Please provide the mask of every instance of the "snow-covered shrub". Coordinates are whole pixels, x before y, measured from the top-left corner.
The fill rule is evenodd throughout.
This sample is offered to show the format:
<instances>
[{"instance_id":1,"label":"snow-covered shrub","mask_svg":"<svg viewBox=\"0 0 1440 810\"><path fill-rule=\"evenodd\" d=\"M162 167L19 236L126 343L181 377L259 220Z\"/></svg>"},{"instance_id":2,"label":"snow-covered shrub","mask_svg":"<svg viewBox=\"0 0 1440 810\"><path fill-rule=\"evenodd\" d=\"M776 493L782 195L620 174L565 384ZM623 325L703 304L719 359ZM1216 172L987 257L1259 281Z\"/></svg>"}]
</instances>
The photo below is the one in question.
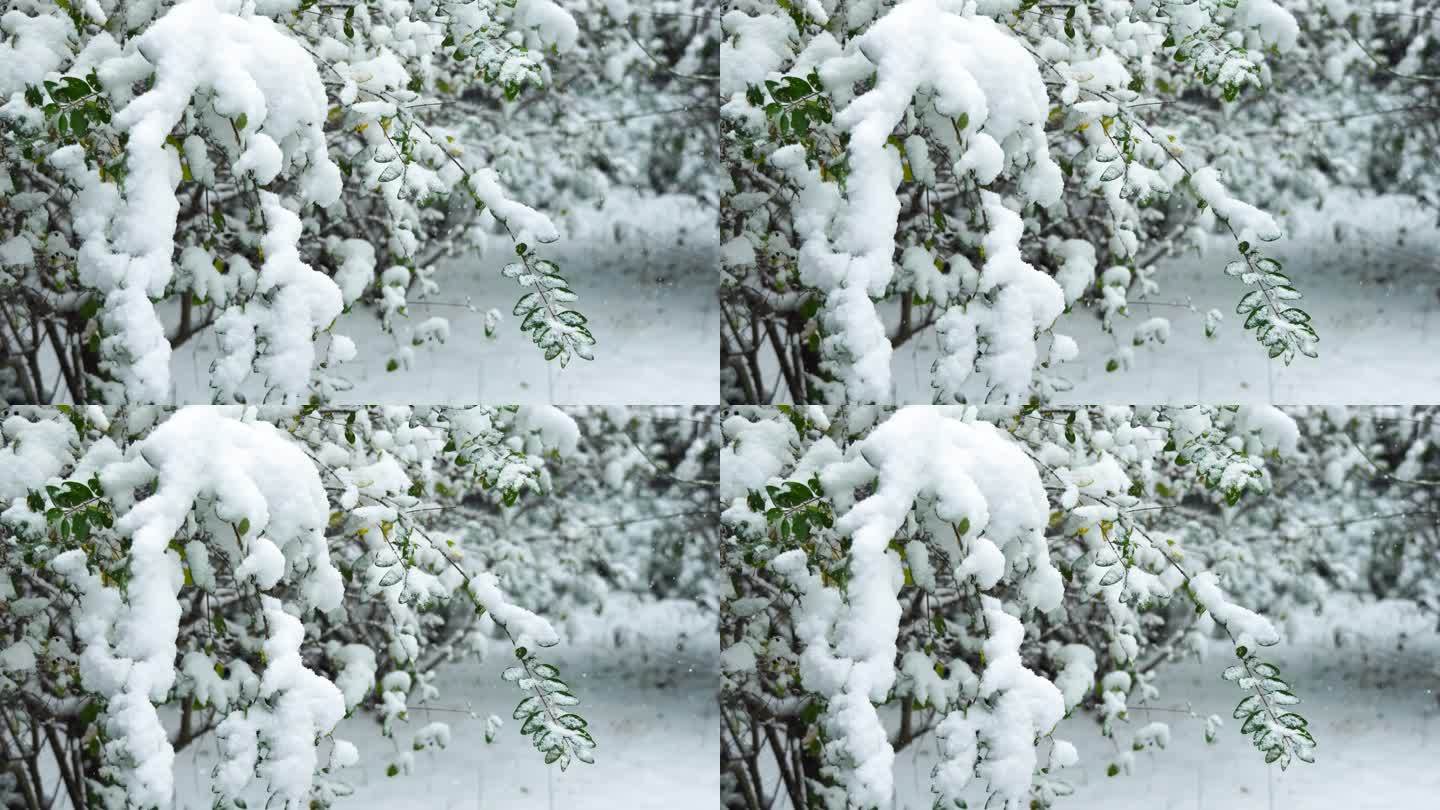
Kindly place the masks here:
<instances>
[{"instance_id":1,"label":"snow-covered shrub","mask_svg":"<svg viewBox=\"0 0 1440 810\"><path fill-rule=\"evenodd\" d=\"M476 138L490 150L494 166L519 187L547 202L547 210L566 210L586 202L603 201L612 190L633 187L656 193L683 193L715 207L720 173L713 167L718 131L713 91L718 77L720 22L716 5L698 0L653 0L643 3L626 0L563 0L562 5L579 26L575 48L551 65L552 80L546 92L533 94L507 118L485 115L494 100L477 99L470 125Z\"/></svg>"},{"instance_id":2,"label":"snow-covered shrub","mask_svg":"<svg viewBox=\"0 0 1440 810\"><path fill-rule=\"evenodd\" d=\"M1276 0L1293 18L1295 47L1269 62L1273 77L1260 92L1243 94L1225 119L1212 111L1208 116L1214 137L1205 144L1243 192L1295 209L1331 196L1337 186L1375 193L1404 195L1429 207L1432 219L1440 202L1440 179L1432 159L1440 139L1440 29L1431 0L1325 0Z\"/></svg>"},{"instance_id":3,"label":"snow-covered shrub","mask_svg":"<svg viewBox=\"0 0 1440 810\"><path fill-rule=\"evenodd\" d=\"M0 804L39 809L63 792L74 807L171 807L176 752L212 734L222 755L209 779L216 807L241 807L263 795L265 806L323 807L349 792L340 769L356 762L356 747L330 735L341 717L363 708L374 712L386 736L400 736L411 706L436 698L435 668L446 661L483 654L496 634L516 661L503 675L521 691L511 715L549 763L591 762L594 740L573 708L579 699L543 655L560 637L548 620L509 600L495 572L483 569L460 536L437 528L432 518L467 501L504 515L551 488L550 464L574 452L581 434L573 419L550 407L445 409L192 406L174 412L147 406L110 408L12 410L0 424L0 699L8 733L0 744L11 783L0 782ZM446 744L448 729L432 723L415 730L388 772L409 772L414 751ZM60 785L35 778L42 772L63 776Z\"/></svg>"},{"instance_id":4,"label":"snow-covered shrub","mask_svg":"<svg viewBox=\"0 0 1440 810\"><path fill-rule=\"evenodd\" d=\"M1317 334L1295 302L1301 295L1263 244L1283 236L1276 219L1231 194L1231 177L1217 169L1209 142L1224 110L1271 85L1270 60L1296 48L1296 22L1275 0L1196 0L1187 3L1110 0L1054 6L1027 0L890 0L844 4L821 0L730 0L722 24L722 152L730 177L721 197L724 396L731 402L886 402L892 398L892 348L932 329L939 350L929 380L936 401L991 398L1020 403L1063 386L1059 366L1085 347L1051 329L1062 312L1077 306L1093 309L1112 331L1130 296L1156 292L1153 262L1215 226L1233 241L1233 255L1215 267L1216 282L1235 284L1239 314L1273 358L1316 353ZM1152 322L1136 340L1162 333ZM1118 348L1108 367L1122 365Z\"/></svg>"},{"instance_id":5,"label":"snow-covered shrub","mask_svg":"<svg viewBox=\"0 0 1440 810\"><path fill-rule=\"evenodd\" d=\"M718 611L715 553L718 526L715 496L719 472L719 420L715 407L565 408L580 427L582 439L573 453L550 470L552 484L547 494L528 497L513 516L495 512L483 503L447 512L447 519L457 520L483 569L494 572L531 603L546 605L546 616L556 620L583 610L598 611L616 594L690 601L712 616Z\"/></svg>"},{"instance_id":6,"label":"snow-covered shrub","mask_svg":"<svg viewBox=\"0 0 1440 810\"><path fill-rule=\"evenodd\" d=\"M1297 424L1296 449L1284 462L1268 465L1276 487L1273 497L1250 500L1231 510L1190 502L1179 507L1186 514L1186 533L1205 548L1211 564L1250 603L1278 616L1323 610L1332 597L1349 592L1369 599L1403 599L1426 611L1440 616L1440 424L1435 407L1286 408Z\"/></svg>"},{"instance_id":7,"label":"snow-covered shrub","mask_svg":"<svg viewBox=\"0 0 1440 810\"><path fill-rule=\"evenodd\" d=\"M493 100L493 120L553 86L551 62L576 47L578 27L570 13L550 0L452 0L324 5L311 0L187 0L138 3L18 0L0 18L0 179L0 297L8 322L0 348L26 400L166 402L171 394L171 350L205 333L223 349L208 375L215 400L233 401L253 374L271 399L295 402L345 386L339 365L354 357L354 343L330 330L338 314L360 302L372 303L401 347L389 363L398 368L410 347L444 333L404 325L409 299L436 293L438 260L482 248L494 225L513 243L516 260L505 272L525 293L512 309L548 359L589 357L593 339L566 280L540 247L559 238L550 218L508 196L491 161L495 153L472 127L477 101ZM522 158L544 161L542 146Z\"/></svg>"},{"instance_id":8,"label":"snow-covered shrub","mask_svg":"<svg viewBox=\"0 0 1440 810\"><path fill-rule=\"evenodd\" d=\"M1133 767L1133 750L1165 744L1170 731L1161 723L1128 730L1129 711L1158 697L1150 672L1185 650L1202 651L1212 634L1228 640L1235 657L1216 671L1242 690L1233 716L1268 762L1313 761L1315 744L1291 686L1259 651L1282 640L1274 623L1244 606L1191 545L1175 539L1188 519L1175 507L1193 501L1233 505L1263 497L1273 484L1264 459L1295 452L1296 425L1274 407L1145 409L1102 407L1065 411L950 406L737 408L725 418L721 468L722 534L722 768L727 805L765 808L778 792L794 807L891 807L894 794L893 763L896 751L932 733L942 755L929 780L938 806L1045 807L1071 791L1061 771L1077 761L1074 745L1052 736L1059 719L1077 710L1095 715L1106 735L1121 739L1111 775ZM779 787L758 775L779 773Z\"/></svg>"}]
</instances>

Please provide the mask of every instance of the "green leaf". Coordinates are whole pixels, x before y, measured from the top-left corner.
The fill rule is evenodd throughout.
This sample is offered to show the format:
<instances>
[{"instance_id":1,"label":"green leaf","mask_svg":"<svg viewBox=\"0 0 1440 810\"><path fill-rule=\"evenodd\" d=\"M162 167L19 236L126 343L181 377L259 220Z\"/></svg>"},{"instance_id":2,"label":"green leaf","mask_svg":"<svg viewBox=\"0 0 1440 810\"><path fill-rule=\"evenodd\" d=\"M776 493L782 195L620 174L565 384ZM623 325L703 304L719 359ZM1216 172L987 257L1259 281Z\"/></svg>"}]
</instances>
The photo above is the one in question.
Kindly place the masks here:
<instances>
[{"instance_id":1,"label":"green leaf","mask_svg":"<svg viewBox=\"0 0 1440 810\"><path fill-rule=\"evenodd\" d=\"M1284 713L1277 718L1280 723L1291 730L1303 728L1308 725L1308 721L1300 715L1293 713Z\"/></svg>"},{"instance_id":2,"label":"green leaf","mask_svg":"<svg viewBox=\"0 0 1440 810\"><path fill-rule=\"evenodd\" d=\"M1246 717L1241 729L1241 734L1251 734L1263 728L1264 724L1263 712L1257 711Z\"/></svg>"},{"instance_id":3,"label":"green leaf","mask_svg":"<svg viewBox=\"0 0 1440 810\"><path fill-rule=\"evenodd\" d=\"M377 183L386 183L391 182L400 177L404 170L402 164L397 162L389 165L384 169L378 178Z\"/></svg>"},{"instance_id":4,"label":"green leaf","mask_svg":"<svg viewBox=\"0 0 1440 810\"><path fill-rule=\"evenodd\" d=\"M790 120L790 124L793 134L798 138L802 138L808 133L810 122L804 109L796 109L791 113Z\"/></svg>"},{"instance_id":5,"label":"green leaf","mask_svg":"<svg viewBox=\"0 0 1440 810\"><path fill-rule=\"evenodd\" d=\"M70 76L66 76L62 80L64 84L64 91L66 95L66 100L73 101L77 101L89 95L91 90L87 82L82 79Z\"/></svg>"},{"instance_id":6,"label":"green leaf","mask_svg":"<svg viewBox=\"0 0 1440 810\"><path fill-rule=\"evenodd\" d=\"M1251 290L1245 294L1237 305L1236 310L1237 314L1245 315L1257 310L1265 305L1265 294L1263 290Z\"/></svg>"}]
</instances>

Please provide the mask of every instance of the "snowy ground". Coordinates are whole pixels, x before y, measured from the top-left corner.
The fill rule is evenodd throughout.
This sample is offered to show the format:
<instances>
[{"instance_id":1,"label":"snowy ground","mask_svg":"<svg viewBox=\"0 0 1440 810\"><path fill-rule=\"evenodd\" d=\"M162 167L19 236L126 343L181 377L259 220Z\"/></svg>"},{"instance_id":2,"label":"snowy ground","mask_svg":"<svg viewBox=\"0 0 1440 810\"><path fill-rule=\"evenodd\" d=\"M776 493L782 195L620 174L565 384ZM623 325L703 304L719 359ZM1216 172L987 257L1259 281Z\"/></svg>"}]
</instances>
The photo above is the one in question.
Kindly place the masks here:
<instances>
[{"instance_id":1,"label":"snowy ground","mask_svg":"<svg viewBox=\"0 0 1440 810\"><path fill-rule=\"evenodd\" d=\"M716 296L718 241L714 211L684 197L638 198L629 195L613 198L603 210L583 210L557 220L563 234L561 242L541 249L542 255L557 262L579 296L575 307L586 315L597 342L594 361L574 360L566 370L546 361L509 313L522 290L499 271L515 258L501 239L484 258L455 261L435 273L442 291L429 303L412 299L411 320L416 324L434 315L450 319L450 339L445 345L417 349L412 368L388 373L385 366L396 339L382 332L374 312L358 309L342 317L334 331L354 338L360 355L346 367L355 389L342 397L343 401L442 404L479 401L608 404L718 403L718 306ZM207 370L217 351L213 335L205 335L180 348L172 359L178 401L209 401ZM484 312L494 307L506 317L493 340L484 338Z\"/></svg>"},{"instance_id":2,"label":"snowy ground","mask_svg":"<svg viewBox=\"0 0 1440 810\"><path fill-rule=\"evenodd\" d=\"M1061 318L1054 331L1075 337L1082 353L1066 370L1075 388L1056 399L1068 403L1120 402L1135 403L1243 402L1380 404L1422 403L1440 400L1440 256L1440 236L1431 213L1396 199L1358 199L1338 195L1323 211L1292 215L1289 239L1276 244L1279 259L1305 297L1301 303L1321 336L1318 359L1298 357L1290 367L1269 358L1233 310L1245 288L1222 273L1226 263L1236 257L1233 244L1216 239L1203 257L1192 254L1163 262L1155 278L1162 288L1149 305L1132 300L1130 320L1118 323L1115 336L1104 334L1094 313L1078 310ZM929 401L929 370L937 349L933 330L897 350L892 364L900 401ZM1118 339L1126 346L1136 325L1156 315L1172 320L1169 344L1135 349L1133 367L1108 374L1104 365ZM1204 315L1212 307L1226 316L1213 340L1203 337ZM1341 225L1342 239L1335 241L1335 225Z\"/></svg>"},{"instance_id":3,"label":"snowy ground","mask_svg":"<svg viewBox=\"0 0 1440 810\"><path fill-rule=\"evenodd\" d=\"M597 740L596 765L576 764L564 772L546 764L509 717L521 694L499 674L513 662L497 643L485 664L455 665L442 674L434 710L411 706L412 726L390 739L382 737L373 718L356 716L344 721L335 736L354 741L361 752L361 764L345 772L356 793L336 804L336 810L524 810L539 808L575 810L704 810L718 807L718 641L713 617L700 616L683 603L661 603L615 610L625 621L589 618L566 623L562 645L544 660L555 663L583 701L578 708ZM213 739L177 756L177 810L208 809L208 775L216 760ZM416 728L434 720L450 722L454 738L445 750L417 754L414 774L386 777L387 760ZM492 744L484 743L483 719L492 712L507 722Z\"/></svg>"},{"instance_id":4,"label":"snowy ground","mask_svg":"<svg viewBox=\"0 0 1440 810\"><path fill-rule=\"evenodd\" d=\"M1440 640L1433 617L1420 617L1397 604L1358 607L1334 604L1323 618L1306 617L1291 624L1287 642L1273 656L1302 699L1300 713L1307 718L1318 742L1316 764L1297 763L1285 772L1264 763L1262 755L1242 736L1230 714L1242 693L1219 677L1229 649L1218 645L1208 661L1175 663L1157 679L1161 695L1150 712L1131 706L1135 728L1155 720L1170 723L1172 738L1168 750L1136 753L1134 773L1107 778L1105 769L1114 759L1114 742L1101 736L1093 719L1076 717L1063 721L1055 736L1075 742L1081 762L1061 774L1076 787L1076 794L1058 803L1057 810L1383 810L1435 807L1440 787L1440 661ZM897 810L929 810L928 776L936 760L934 738L929 736L896 757ZM1203 717L1218 713L1226 722L1212 745L1203 741ZM1338 622L1350 629L1337 648L1334 628ZM1185 714L1187 697L1197 718Z\"/></svg>"}]
</instances>

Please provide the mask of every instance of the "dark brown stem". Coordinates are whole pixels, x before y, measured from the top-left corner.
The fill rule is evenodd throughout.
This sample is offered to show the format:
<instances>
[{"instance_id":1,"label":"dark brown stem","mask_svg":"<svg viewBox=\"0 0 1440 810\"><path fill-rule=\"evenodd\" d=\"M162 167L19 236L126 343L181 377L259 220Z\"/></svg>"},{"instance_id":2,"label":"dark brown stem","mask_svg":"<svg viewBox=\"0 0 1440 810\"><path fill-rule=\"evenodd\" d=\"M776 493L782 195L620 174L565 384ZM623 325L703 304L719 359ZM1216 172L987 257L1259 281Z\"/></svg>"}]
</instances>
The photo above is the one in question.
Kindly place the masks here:
<instances>
[{"instance_id":1,"label":"dark brown stem","mask_svg":"<svg viewBox=\"0 0 1440 810\"><path fill-rule=\"evenodd\" d=\"M72 401L77 404L85 402L85 394L82 375L79 370L72 367L66 345L60 334L54 319L46 318L44 326L46 334L55 354Z\"/></svg>"},{"instance_id":2,"label":"dark brown stem","mask_svg":"<svg viewBox=\"0 0 1440 810\"><path fill-rule=\"evenodd\" d=\"M805 400L803 388L799 375L798 370L792 367L786 346L780 337L773 321L767 318L764 323L764 329L775 353L790 392L794 404L803 404Z\"/></svg>"},{"instance_id":3,"label":"dark brown stem","mask_svg":"<svg viewBox=\"0 0 1440 810\"><path fill-rule=\"evenodd\" d=\"M45 727L45 734L73 808L82 808L81 788L78 781L79 775L72 772L66 750L52 724L47 723Z\"/></svg>"},{"instance_id":4,"label":"dark brown stem","mask_svg":"<svg viewBox=\"0 0 1440 810\"><path fill-rule=\"evenodd\" d=\"M791 800L792 806L798 809L804 807L799 787L796 782L796 777L791 771L789 757L773 725L765 724L765 733L766 739L773 753L776 764Z\"/></svg>"}]
</instances>

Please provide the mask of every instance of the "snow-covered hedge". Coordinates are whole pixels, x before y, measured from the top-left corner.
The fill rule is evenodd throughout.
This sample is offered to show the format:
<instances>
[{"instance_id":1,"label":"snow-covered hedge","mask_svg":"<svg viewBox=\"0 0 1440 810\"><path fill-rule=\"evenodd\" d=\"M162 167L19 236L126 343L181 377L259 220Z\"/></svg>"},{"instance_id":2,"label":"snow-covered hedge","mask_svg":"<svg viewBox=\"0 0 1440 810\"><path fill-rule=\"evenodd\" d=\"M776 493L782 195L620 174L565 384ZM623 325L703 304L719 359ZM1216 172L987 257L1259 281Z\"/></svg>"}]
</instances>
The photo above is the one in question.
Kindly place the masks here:
<instances>
[{"instance_id":1,"label":"snow-covered hedge","mask_svg":"<svg viewBox=\"0 0 1440 810\"><path fill-rule=\"evenodd\" d=\"M1260 93L1245 93L1231 111L1197 111L1197 129L1209 132L1205 146L1245 193L1268 201L1293 213L1318 205L1340 188L1372 193L1404 195L1428 209L1433 220L1440 205L1440 176L1431 157L1440 141L1440 119L1435 113L1440 103L1440 23L1431 0L1276 0L1295 20L1295 47L1268 61L1273 76Z\"/></svg>"},{"instance_id":2,"label":"snow-covered hedge","mask_svg":"<svg viewBox=\"0 0 1440 810\"><path fill-rule=\"evenodd\" d=\"M1295 452L1283 463L1269 466L1276 490L1271 497L1248 500L1233 509L1214 509L1191 503L1184 506L1186 538L1202 545L1213 566L1251 603L1276 616L1290 617L1324 610L1333 599L1349 592L1367 598L1404 600L1433 615L1440 613L1440 415L1433 406L1417 407L1286 407L1298 427Z\"/></svg>"},{"instance_id":3,"label":"snow-covered hedge","mask_svg":"<svg viewBox=\"0 0 1440 810\"><path fill-rule=\"evenodd\" d=\"M1185 245L1203 228L1217 228L1233 241L1233 254L1215 266L1216 283L1235 285L1238 314L1273 358L1315 354L1318 336L1296 301L1301 295L1265 245L1284 234L1276 219L1233 194L1231 185L1253 183L1245 168L1222 173L1209 143L1225 111L1272 86L1271 63L1297 47L1298 23L1276 0L1112 1L1055 4L1028 0L888 0L852 3L730 0L722 23L722 150L730 175L722 200L725 397L730 402L887 402L892 398L891 357L894 347L932 329L938 348L929 383L938 402L991 397L1017 403L1063 388L1062 365L1087 348L1052 329L1061 313L1076 306L1093 309L1112 330L1131 296L1155 293L1154 260ZM1151 319L1134 330L1133 343L1163 340L1167 324ZM1112 369L1124 364L1123 344L1107 360Z\"/></svg>"},{"instance_id":4,"label":"snow-covered hedge","mask_svg":"<svg viewBox=\"0 0 1440 810\"><path fill-rule=\"evenodd\" d=\"M718 48L716 27L687 2L632 12L624 2L558 4L549 0L460 0L338 4L301 0L163 0L156 2L18 0L0 16L0 299L7 323L1 339L7 400L166 402L172 391L170 360L174 347L203 334L222 349L208 377L215 400L228 402L260 387L273 399L297 402L345 388L343 364L355 356L354 342L330 331L338 315L361 302L372 304L397 340L390 366L404 366L413 347L446 338L444 319L406 323L407 301L437 294L436 263L480 250L499 229L517 257L505 272L524 293L510 310L549 360L589 356L594 342L564 274L543 252L560 234L549 218L510 196L501 174L536 190L529 198L557 207L601 195L610 183L643 184L643 173L627 154L637 139L663 141L669 187L701 195L704 131L684 122ZM615 122L594 121L607 108ZM557 72L573 54L579 64Z\"/></svg>"},{"instance_id":5,"label":"snow-covered hedge","mask_svg":"<svg viewBox=\"0 0 1440 810\"><path fill-rule=\"evenodd\" d=\"M1094 713L1108 737L1129 736L1109 766L1112 773L1131 768L1134 750L1164 745L1169 731L1161 723L1127 731L1128 707L1153 701L1152 669L1185 650L1201 651L1210 634L1227 638L1235 656L1215 673L1237 683L1236 724L1270 762L1313 761L1315 741L1293 706L1300 698L1260 649L1282 640L1276 625L1251 610L1209 566L1205 543L1180 541L1190 519L1181 504L1210 503L1218 510L1264 497L1273 483L1265 459L1295 454L1299 428L1289 416L1272 407L1153 409L1004 410L954 406L737 408L725 419L722 458L722 769L727 803L765 808L778 792L794 807L891 807L895 752L932 733L942 755L929 780L939 806L1045 807L1071 791L1062 771L1077 761L1074 745L1052 736L1059 719L1075 711ZM1225 720L1213 716L1206 723L1208 738Z\"/></svg>"},{"instance_id":6,"label":"snow-covered hedge","mask_svg":"<svg viewBox=\"0 0 1440 810\"><path fill-rule=\"evenodd\" d=\"M710 616L718 611L715 547L718 541L719 418L715 407L565 408L580 427L583 440L564 463L551 468L551 492L526 498L512 524L525 527L523 532L497 525L482 510L449 510L446 516L456 516L481 566L497 574L529 603L544 605L546 615L554 620L601 608L616 597L627 594L689 600Z\"/></svg>"},{"instance_id":7,"label":"snow-covered hedge","mask_svg":"<svg viewBox=\"0 0 1440 810\"><path fill-rule=\"evenodd\" d=\"M361 409L190 407L176 411L134 406L119 410L89 407L11 411L0 424L0 701L5 806L44 807L62 792L74 807L171 807L176 751L214 734L222 754L210 778L216 807L244 807L246 801L291 808L326 806L349 791L340 770L356 761L356 747L330 735L341 717L364 707L375 711L387 736L403 731L409 705L435 698L434 669L446 661L484 653L495 633L514 662L503 676L519 688L512 716L549 763L591 762L595 742L573 707L579 699L542 653L560 639L550 621L509 600L495 572L484 569L462 536L436 527L435 517L464 504L490 512L492 531L512 523L524 534L523 504L552 490L551 465L575 454L582 435L576 421L554 408ZM388 767L391 775L411 771L416 752L449 739L443 724L416 729ZM59 785L35 777L43 771L63 777Z\"/></svg>"},{"instance_id":8,"label":"snow-covered hedge","mask_svg":"<svg viewBox=\"0 0 1440 810\"><path fill-rule=\"evenodd\" d=\"M546 92L529 94L510 116L496 118L486 106L470 105L468 125L490 152L493 165L516 186L556 211L605 200L612 191L628 188L692 195L713 208L717 202L720 177L714 162L718 130L714 92L719 70L720 14L716 4L699 0L557 0L578 24L576 47L551 64L552 80Z\"/></svg>"}]
</instances>

